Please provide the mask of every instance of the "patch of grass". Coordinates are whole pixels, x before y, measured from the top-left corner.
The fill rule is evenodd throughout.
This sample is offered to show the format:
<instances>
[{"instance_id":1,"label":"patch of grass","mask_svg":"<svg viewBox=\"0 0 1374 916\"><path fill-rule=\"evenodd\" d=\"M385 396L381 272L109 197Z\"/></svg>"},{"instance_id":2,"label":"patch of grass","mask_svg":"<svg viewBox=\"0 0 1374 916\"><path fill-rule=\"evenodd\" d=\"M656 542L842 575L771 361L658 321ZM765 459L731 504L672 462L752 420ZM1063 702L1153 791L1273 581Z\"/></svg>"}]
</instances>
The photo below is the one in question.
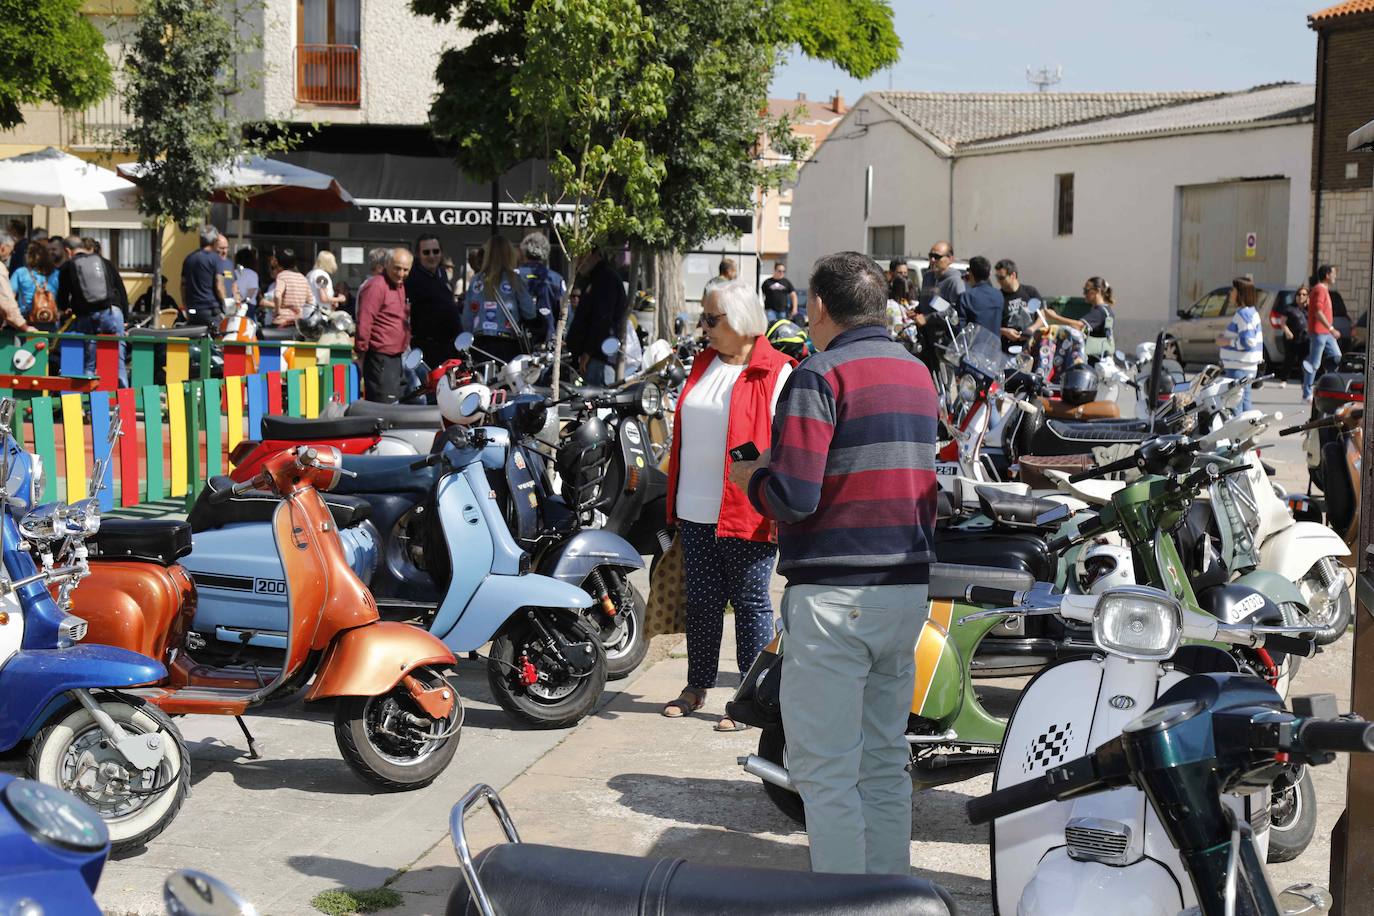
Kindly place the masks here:
<instances>
[{"instance_id":1,"label":"patch of grass","mask_svg":"<svg viewBox=\"0 0 1374 916\"><path fill-rule=\"evenodd\" d=\"M321 892L314 897L311 902L316 909L328 916L349 916L353 914L372 913L399 906L403 901L401 894L386 887L364 889L338 889Z\"/></svg>"}]
</instances>

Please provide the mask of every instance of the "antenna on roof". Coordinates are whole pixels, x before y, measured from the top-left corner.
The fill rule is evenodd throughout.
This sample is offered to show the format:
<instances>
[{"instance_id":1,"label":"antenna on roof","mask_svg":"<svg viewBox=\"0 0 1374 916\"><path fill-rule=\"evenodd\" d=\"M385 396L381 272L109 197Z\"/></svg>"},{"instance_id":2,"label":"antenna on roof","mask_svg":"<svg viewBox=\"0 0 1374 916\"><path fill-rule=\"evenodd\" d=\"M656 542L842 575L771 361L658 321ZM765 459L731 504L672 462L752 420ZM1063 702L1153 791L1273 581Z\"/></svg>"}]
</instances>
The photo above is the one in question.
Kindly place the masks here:
<instances>
[{"instance_id":1,"label":"antenna on roof","mask_svg":"<svg viewBox=\"0 0 1374 916\"><path fill-rule=\"evenodd\" d=\"M1026 67L1026 78L1029 83L1036 86L1038 92L1046 92L1051 87L1061 82L1063 69L1061 65L1057 65L1052 69L1047 66L1034 71L1030 67Z\"/></svg>"}]
</instances>

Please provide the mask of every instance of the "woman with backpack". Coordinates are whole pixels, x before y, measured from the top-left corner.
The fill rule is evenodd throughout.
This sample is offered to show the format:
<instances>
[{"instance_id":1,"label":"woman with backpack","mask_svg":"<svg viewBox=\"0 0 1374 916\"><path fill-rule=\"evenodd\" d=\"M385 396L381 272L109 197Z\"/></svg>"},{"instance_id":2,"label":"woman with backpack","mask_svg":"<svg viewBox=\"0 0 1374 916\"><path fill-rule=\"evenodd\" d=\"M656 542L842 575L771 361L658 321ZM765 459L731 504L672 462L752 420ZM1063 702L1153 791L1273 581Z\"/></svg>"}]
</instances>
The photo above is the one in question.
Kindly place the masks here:
<instances>
[{"instance_id":1,"label":"woman with backpack","mask_svg":"<svg viewBox=\"0 0 1374 916\"><path fill-rule=\"evenodd\" d=\"M463 330L473 333L476 348L502 361L508 361L516 356L530 351L529 336L525 326L538 315L535 303L525 284L516 271L516 251L510 241L501 236L493 236L483 247L483 269L473 279L464 298L461 318Z\"/></svg>"},{"instance_id":2,"label":"woman with backpack","mask_svg":"<svg viewBox=\"0 0 1374 916\"><path fill-rule=\"evenodd\" d=\"M29 245L25 257L25 266L14 272L11 281L22 313L34 327L44 331L50 331L56 329L58 317L57 300L58 284L58 271L53 262L51 249L45 244Z\"/></svg>"}]
</instances>

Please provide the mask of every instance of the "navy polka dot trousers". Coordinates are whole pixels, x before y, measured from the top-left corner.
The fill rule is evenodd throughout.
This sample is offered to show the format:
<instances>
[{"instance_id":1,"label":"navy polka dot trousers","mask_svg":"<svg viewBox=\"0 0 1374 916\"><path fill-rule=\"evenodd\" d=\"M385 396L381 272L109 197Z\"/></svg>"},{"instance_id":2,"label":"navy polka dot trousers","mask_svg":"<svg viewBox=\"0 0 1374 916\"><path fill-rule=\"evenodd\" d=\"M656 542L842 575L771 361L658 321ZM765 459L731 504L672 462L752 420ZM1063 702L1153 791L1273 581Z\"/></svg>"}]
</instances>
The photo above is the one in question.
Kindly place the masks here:
<instances>
[{"instance_id":1,"label":"navy polka dot trousers","mask_svg":"<svg viewBox=\"0 0 1374 916\"><path fill-rule=\"evenodd\" d=\"M747 672L761 651L771 640L774 630L769 586L777 551L776 545L731 537L716 537L716 526L681 520L680 525L687 604L688 686L702 691L716 685L723 629L723 618L727 603L733 607L735 622L736 655L741 675Z\"/></svg>"}]
</instances>

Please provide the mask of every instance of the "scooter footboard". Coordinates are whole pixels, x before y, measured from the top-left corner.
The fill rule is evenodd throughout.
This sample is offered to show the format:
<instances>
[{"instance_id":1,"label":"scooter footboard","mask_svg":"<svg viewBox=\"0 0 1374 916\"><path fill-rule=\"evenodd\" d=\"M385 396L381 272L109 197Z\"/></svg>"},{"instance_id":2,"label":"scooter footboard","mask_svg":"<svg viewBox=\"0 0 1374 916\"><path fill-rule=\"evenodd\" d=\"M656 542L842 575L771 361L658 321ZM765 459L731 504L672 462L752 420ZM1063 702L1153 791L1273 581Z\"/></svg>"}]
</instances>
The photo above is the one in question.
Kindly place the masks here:
<instances>
[{"instance_id":1,"label":"scooter footboard","mask_svg":"<svg viewBox=\"0 0 1374 916\"><path fill-rule=\"evenodd\" d=\"M310 701L340 696L379 696L389 691L415 669L431 665L444 666L456 664L456 657L438 638L423 630L403 623L383 621L347 630L337 636L326 650L313 684L304 699Z\"/></svg>"}]
</instances>

